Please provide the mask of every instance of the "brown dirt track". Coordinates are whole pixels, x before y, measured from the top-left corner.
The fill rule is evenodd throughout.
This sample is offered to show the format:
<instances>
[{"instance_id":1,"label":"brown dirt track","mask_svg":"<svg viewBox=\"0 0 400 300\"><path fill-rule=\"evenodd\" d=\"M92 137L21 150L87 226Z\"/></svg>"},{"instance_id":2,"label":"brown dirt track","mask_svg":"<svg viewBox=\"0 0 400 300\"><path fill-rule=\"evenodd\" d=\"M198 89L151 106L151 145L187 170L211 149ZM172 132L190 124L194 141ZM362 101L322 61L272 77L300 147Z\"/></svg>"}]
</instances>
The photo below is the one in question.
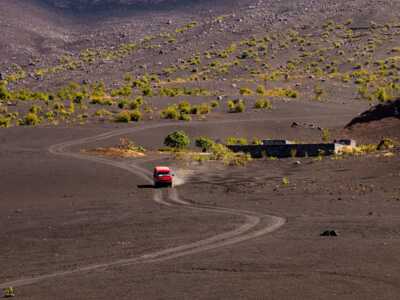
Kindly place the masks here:
<instances>
[{"instance_id":1,"label":"brown dirt track","mask_svg":"<svg viewBox=\"0 0 400 300\"><path fill-rule=\"evenodd\" d=\"M180 168L197 170L197 175L176 188L182 200L194 205L207 205L255 212L259 215L275 215L287 219L287 223L276 232L239 243L163 261L148 260L132 265L117 265L51 278L17 288L18 299L287 299L396 299L400 291L399 252L400 222L399 155L397 151L393 158L373 155L335 160L302 159L300 165L294 164L294 160L256 161L244 168L229 168L214 165L186 166L170 160L163 161ZM0 248L0 283L78 269L96 264L110 263L202 240L240 228L246 219L242 216L193 210L177 206L168 207L153 201L153 190L137 188L148 183L146 179L108 165L49 153L47 148L60 143L117 130L109 125L102 128L88 126L72 128L12 128L1 132L0 158L2 169L0 176L1 243ZM289 128L293 117L282 112L272 118L262 114L244 114L233 122L213 120L205 122L171 124L152 130L151 141L146 130L124 134L148 147L159 147L163 137L173 129L182 127L193 136L202 134L224 136L234 134L270 136L291 135L314 139L320 134L307 128ZM335 129L343 128L357 108L339 105L335 108L310 105L296 121L305 122L312 118L317 123ZM149 171L157 161L123 160L126 165L134 163ZM336 238L319 237L321 230L334 228L341 234ZM119 137L113 137L108 140L94 142L84 147L113 144ZM285 175L291 180L288 187L281 186L281 180ZM165 201L172 203L174 194L165 193ZM148 122L137 126L159 126L158 122ZM83 146L77 145L70 148L75 154ZM329 117L329 111L335 111L335 118Z\"/></svg>"}]
</instances>

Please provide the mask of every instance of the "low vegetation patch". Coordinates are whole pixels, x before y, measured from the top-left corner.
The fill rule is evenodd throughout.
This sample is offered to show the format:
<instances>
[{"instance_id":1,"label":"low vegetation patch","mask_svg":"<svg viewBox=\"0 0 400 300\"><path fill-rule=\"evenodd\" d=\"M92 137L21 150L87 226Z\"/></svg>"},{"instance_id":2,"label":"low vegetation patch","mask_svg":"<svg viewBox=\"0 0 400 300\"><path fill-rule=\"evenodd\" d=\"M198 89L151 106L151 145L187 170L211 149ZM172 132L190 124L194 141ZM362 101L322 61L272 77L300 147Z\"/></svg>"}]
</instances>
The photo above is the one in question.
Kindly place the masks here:
<instances>
[{"instance_id":1,"label":"low vegetation patch","mask_svg":"<svg viewBox=\"0 0 400 300\"><path fill-rule=\"evenodd\" d=\"M144 147L135 145L135 143L127 138L121 138L120 141L119 145L115 147L102 148L98 148L87 150L82 150L83 153L93 154L97 155L117 157L126 157L124 158L133 157L141 157L145 156L146 151Z\"/></svg>"},{"instance_id":2,"label":"low vegetation patch","mask_svg":"<svg viewBox=\"0 0 400 300\"><path fill-rule=\"evenodd\" d=\"M196 138L195 141L196 146L201 149L201 152L190 151L187 148L190 143L190 138L182 131L178 131L172 133L165 138L164 145L168 147L161 150L174 152L177 159L200 162L213 160L216 161L221 161L225 164L229 165L242 166L253 159L250 155L242 153L234 153L223 144L217 143L210 138L204 136Z\"/></svg>"},{"instance_id":3,"label":"low vegetation patch","mask_svg":"<svg viewBox=\"0 0 400 300\"><path fill-rule=\"evenodd\" d=\"M272 109L272 103L267 99L259 99L257 100L256 101L254 107L256 109Z\"/></svg>"},{"instance_id":4,"label":"low vegetation patch","mask_svg":"<svg viewBox=\"0 0 400 300\"><path fill-rule=\"evenodd\" d=\"M211 112L212 108L208 103L204 103L197 105L191 105L188 101L184 101L177 104L171 105L162 110L160 114L161 118L166 119L179 120L188 121L192 120L190 115L206 115Z\"/></svg>"},{"instance_id":5,"label":"low vegetation patch","mask_svg":"<svg viewBox=\"0 0 400 300\"><path fill-rule=\"evenodd\" d=\"M246 106L244 101L242 100L229 100L227 103L228 108L228 112L231 113L241 113L245 111L246 110Z\"/></svg>"},{"instance_id":6,"label":"low vegetation patch","mask_svg":"<svg viewBox=\"0 0 400 300\"><path fill-rule=\"evenodd\" d=\"M136 110L130 111L126 110L122 111L115 116L115 121L121 123L128 123L132 121L137 122L141 120L142 118L142 114L137 108Z\"/></svg>"},{"instance_id":7,"label":"low vegetation patch","mask_svg":"<svg viewBox=\"0 0 400 300\"><path fill-rule=\"evenodd\" d=\"M347 155L362 155L375 153L380 152L386 152L386 153L396 147L398 144L397 142L393 140L388 138L385 138L377 144L363 144L356 147L343 147L343 148L340 152L340 154Z\"/></svg>"}]
</instances>

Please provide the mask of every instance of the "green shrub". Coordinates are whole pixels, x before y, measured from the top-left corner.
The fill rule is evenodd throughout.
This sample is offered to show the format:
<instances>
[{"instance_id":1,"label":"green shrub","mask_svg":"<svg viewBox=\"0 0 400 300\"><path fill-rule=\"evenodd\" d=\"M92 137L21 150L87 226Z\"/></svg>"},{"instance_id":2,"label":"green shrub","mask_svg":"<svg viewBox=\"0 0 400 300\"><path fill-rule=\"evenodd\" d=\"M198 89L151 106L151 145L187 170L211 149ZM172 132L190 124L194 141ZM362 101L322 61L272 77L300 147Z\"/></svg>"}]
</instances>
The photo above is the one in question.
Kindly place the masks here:
<instances>
[{"instance_id":1,"label":"green shrub","mask_svg":"<svg viewBox=\"0 0 400 300\"><path fill-rule=\"evenodd\" d=\"M207 103L203 103L199 105L192 106L191 113L192 114L198 114L202 115L207 114L211 111L210 107Z\"/></svg>"},{"instance_id":2,"label":"green shrub","mask_svg":"<svg viewBox=\"0 0 400 300\"><path fill-rule=\"evenodd\" d=\"M55 118L55 113L53 111L49 111L45 113L45 116L48 121L53 121Z\"/></svg>"},{"instance_id":3,"label":"green shrub","mask_svg":"<svg viewBox=\"0 0 400 300\"><path fill-rule=\"evenodd\" d=\"M111 95L112 97L121 96L130 96L132 93L132 87L130 85L126 85L124 86L123 86L118 89L111 91Z\"/></svg>"},{"instance_id":4,"label":"green shrub","mask_svg":"<svg viewBox=\"0 0 400 300\"><path fill-rule=\"evenodd\" d=\"M144 87L141 89L143 97L144 96L153 96L153 92L151 87L149 86L145 86L147 87Z\"/></svg>"},{"instance_id":5,"label":"green shrub","mask_svg":"<svg viewBox=\"0 0 400 300\"><path fill-rule=\"evenodd\" d=\"M184 101L176 105L172 105L167 107L162 111L161 112L161 117L165 119L173 119L177 120L178 119L187 121L191 120L189 114L208 114L211 110L210 106L206 103L205 103L198 105L191 106L189 102L185 101Z\"/></svg>"},{"instance_id":6,"label":"green shrub","mask_svg":"<svg viewBox=\"0 0 400 300\"><path fill-rule=\"evenodd\" d=\"M41 107L37 106L38 105L34 105L29 109L29 113L30 112L34 114L37 114L41 112Z\"/></svg>"},{"instance_id":7,"label":"green shrub","mask_svg":"<svg viewBox=\"0 0 400 300\"><path fill-rule=\"evenodd\" d=\"M92 104L106 105L110 106L113 105L114 101L113 103L112 99L108 99L104 98L93 97L90 102Z\"/></svg>"},{"instance_id":8,"label":"green shrub","mask_svg":"<svg viewBox=\"0 0 400 300\"><path fill-rule=\"evenodd\" d=\"M283 177L282 180L282 184L283 186L287 186L291 183L290 182L288 177Z\"/></svg>"},{"instance_id":9,"label":"green shrub","mask_svg":"<svg viewBox=\"0 0 400 300\"><path fill-rule=\"evenodd\" d=\"M253 138L252 143L251 141L252 145L262 145L263 143L261 139L257 138Z\"/></svg>"},{"instance_id":10,"label":"green shrub","mask_svg":"<svg viewBox=\"0 0 400 300\"><path fill-rule=\"evenodd\" d=\"M179 120L186 121L191 121L192 119L190 115L189 114L185 114L181 113L179 117Z\"/></svg>"},{"instance_id":11,"label":"green shrub","mask_svg":"<svg viewBox=\"0 0 400 300\"><path fill-rule=\"evenodd\" d=\"M36 113L30 112L24 117L23 121L23 125L34 126L40 124L41 120L39 116Z\"/></svg>"},{"instance_id":12,"label":"green shrub","mask_svg":"<svg viewBox=\"0 0 400 300\"><path fill-rule=\"evenodd\" d=\"M228 108L228 112L233 113L241 113L245 111L245 104L243 100L237 100L233 101L231 100L227 102Z\"/></svg>"},{"instance_id":13,"label":"green shrub","mask_svg":"<svg viewBox=\"0 0 400 300\"><path fill-rule=\"evenodd\" d=\"M215 100L213 100L213 102L212 100L210 104L212 108L216 108L219 107L219 102Z\"/></svg>"},{"instance_id":14,"label":"green shrub","mask_svg":"<svg viewBox=\"0 0 400 300\"><path fill-rule=\"evenodd\" d=\"M129 123L131 120L131 116L130 112L125 110L126 111L122 111L116 115L115 120L116 122L125 123Z\"/></svg>"},{"instance_id":15,"label":"green shrub","mask_svg":"<svg viewBox=\"0 0 400 300\"><path fill-rule=\"evenodd\" d=\"M178 88L174 88L162 87L159 92L159 95L162 96L174 97L176 96L183 95L183 91L182 90Z\"/></svg>"},{"instance_id":16,"label":"green shrub","mask_svg":"<svg viewBox=\"0 0 400 300\"><path fill-rule=\"evenodd\" d=\"M178 107L175 105L174 105L166 107L164 110L161 111L161 118L165 119L169 119L178 120L180 116L180 112L178 111Z\"/></svg>"},{"instance_id":17,"label":"green shrub","mask_svg":"<svg viewBox=\"0 0 400 300\"><path fill-rule=\"evenodd\" d=\"M11 118L2 116L0 116L0 128L2 127L6 128L10 126L11 122Z\"/></svg>"},{"instance_id":18,"label":"green shrub","mask_svg":"<svg viewBox=\"0 0 400 300\"><path fill-rule=\"evenodd\" d=\"M76 95L74 99L74 103L78 104L82 104L84 97L84 95L80 93Z\"/></svg>"},{"instance_id":19,"label":"green shrub","mask_svg":"<svg viewBox=\"0 0 400 300\"><path fill-rule=\"evenodd\" d=\"M388 150L392 149L396 146L396 142L393 140L389 138L383 138L385 139L381 140L377 147L378 150Z\"/></svg>"},{"instance_id":20,"label":"green shrub","mask_svg":"<svg viewBox=\"0 0 400 300\"><path fill-rule=\"evenodd\" d=\"M272 105L270 101L266 99L258 99L255 103L254 108L257 109L272 109Z\"/></svg>"},{"instance_id":21,"label":"green shrub","mask_svg":"<svg viewBox=\"0 0 400 300\"><path fill-rule=\"evenodd\" d=\"M181 114L190 114L191 112L191 104L189 102L185 101L184 101L178 104L178 110L179 110Z\"/></svg>"},{"instance_id":22,"label":"green shrub","mask_svg":"<svg viewBox=\"0 0 400 300\"><path fill-rule=\"evenodd\" d=\"M228 110L230 113L233 109L234 111L235 106L235 102L233 100L229 100L227 103Z\"/></svg>"},{"instance_id":23,"label":"green shrub","mask_svg":"<svg viewBox=\"0 0 400 300\"><path fill-rule=\"evenodd\" d=\"M133 101L131 102L130 102L128 106L130 110L136 110L140 108L140 104L136 103L138 102Z\"/></svg>"},{"instance_id":24,"label":"green shrub","mask_svg":"<svg viewBox=\"0 0 400 300\"><path fill-rule=\"evenodd\" d=\"M265 95L266 91L265 87L263 85L259 85L256 89L256 93L260 95Z\"/></svg>"},{"instance_id":25,"label":"green shrub","mask_svg":"<svg viewBox=\"0 0 400 300\"><path fill-rule=\"evenodd\" d=\"M388 88L384 87L380 87L375 91L375 95L377 99L381 102L384 102L392 100L392 95L391 97L389 90L388 92Z\"/></svg>"},{"instance_id":26,"label":"green shrub","mask_svg":"<svg viewBox=\"0 0 400 300\"><path fill-rule=\"evenodd\" d=\"M5 298L10 298L15 297L15 292L13 287L7 287L3 289L4 297Z\"/></svg>"},{"instance_id":27,"label":"green shrub","mask_svg":"<svg viewBox=\"0 0 400 300\"><path fill-rule=\"evenodd\" d=\"M118 106L121 110L122 109L126 108L129 103L129 101L125 99L121 100L118 102Z\"/></svg>"},{"instance_id":28,"label":"green shrub","mask_svg":"<svg viewBox=\"0 0 400 300\"><path fill-rule=\"evenodd\" d=\"M251 89L247 88L241 88L240 90L240 94L244 96L250 96L254 93L253 92Z\"/></svg>"},{"instance_id":29,"label":"green shrub","mask_svg":"<svg viewBox=\"0 0 400 300\"><path fill-rule=\"evenodd\" d=\"M242 166L246 164L248 162L252 160L251 156L247 154L239 153L235 153L233 152L228 148L224 145L218 143L214 143L211 148L211 152L212 154L211 159L214 160L219 160L224 162L225 164L237 166Z\"/></svg>"},{"instance_id":30,"label":"green shrub","mask_svg":"<svg viewBox=\"0 0 400 300\"><path fill-rule=\"evenodd\" d=\"M214 141L207 137L198 137L195 141L196 146L202 149L203 152L209 151L213 146L215 143Z\"/></svg>"},{"instance_id":31,"label":"green shrub","mask_svg":"<svg viewBox=\"0 0 400 300\"><path fill-rule=\"evenodd\" d=\"M322 139L325 143L329 142L330 138L330 133L329 129L324 128L323 130L322 128Z\"/></svg>"},{"instance_id":32,"label":"green shrub","mask_svg":"<svg viewBox=\"0 0 400 300\"><path fill-rule=\"evenodd\" d=\"M241 113L245 111L245 104L243 100L241 100L237 103L235 111L237 113Z\"/></svg>"},{"instance_id":33,"label":"green shrub","mask_svg":"<svg viewBox=\"0 0 400 300\"><path fill-rule=\"evenodd\" d=\"M37 100L45 102L48 102L49 98L49 95L43 92L32 92L30 98L31 96L31 100Z\"/></svg>"},{"instance_id":34,"label":"green shrub","mask_svg":"<svg viewBox=\"0 0 400 300\"><path fill-rule=\"evenodd\" d=\"M63 103L59 103L57 102L53 105L53 109L58 111L65 108L65 107Z\"/></svg>"},{"instance_id":35,"label":"green shrub","mask_svg":"<svg viewBox=\"0 0 400 300\"><path fill-rule=\"evenodd\" d=\"M11 93L9 92L5 83L0 82L0 100L7 100L11 98Z\"/></svg>"},{"instance_id":36,"label":"green shrub","mask_svg":"<svg viewBox=\"0 0 400 300\"><path fill-rule=\"evenodd\" d=\"M78 119L81 121L87 120L86 119L90 116L86 113L85 113L78 115Z\"/></svg>"},{"instance_id":37,"label":"green shrub","mask_svg":"<svg viewBox=\"0 0 400 300\"><path fill-rule=\"evenodd\" d=\"M120 143L118 146L118 148L122 150L126 150L138 152L145 153L146 151L146 150L143 146L137 145L132 141L126 137L124 137L120 139Z\"/></svg>"},{"instance_id":38,"label":"green shrub","mask_svg":"<svg viewBox=\"0 0 400 300\"><path fill-rule=\"evenodd\" d=\"M95 113L95 116L103 117L105 116L109 116L113 114L109 111L105 109L99 109L101 110L97 110Z\"/></svg>"},{"instance_id":39,"label":"green shrub","mask_svg":"<svg viewBox=\"0 0 400 300\"><path fill-rule=\"evenodd\" d=\"M165 146L177 149L183 149L187 147L190 143L190 139L186 133L182 131L175 131L167 136L164 141L164 144Z\"/></svg>"},{"instance_id":40,"label":"green shrub","mask_svg":"<svg viewBox=\"0 0 400 300\"><path fill-rule=\"evenodd\" d=\"M315 100L320 101L324 93L324 90L318 85L317 84L314 88L314 90Z\"/></svg>"},{"instance_id":41,"label":"green shrub","mask_svg":"<svg viewBox=\"0 0 400 300\"><path fill-rule=\"evenodd\" d=\"M142 113L137 109L130 112L130 114L131 120L137 122L141 120L142 118Z\"/></svg>"},{"instance_id":42,"label":"green shrub","mask_svg":"<svg viewBox=\"0 0 400 300\"><path fill-rule=\"evenodd\" d=\"M247 145L248 143L247 139L243 138L233 137L228 137L226 140L226 144L229 145Z\"/></svg>"},{"instance_id":43,"label":"green shrub","mask_svg":"<svg viewBox=\"0 0 400 300\"><path fill-rule=\"evenodd\" d=\"M290 98L297 98L298 96L298 95L297 91L291 90L286 90L286 91L285 95Z\"/></svg>"},{"instance_id":44,"label":"green shrub","mask_svg":"<svg viewBox=\"0 0 400 300\"><path fill-rule=\"evenodd\" d=\"M144 104L144 100L143 97L139 96L135 98L134 101L136 103L140 106Z\"/></svg>"}]
</instances>

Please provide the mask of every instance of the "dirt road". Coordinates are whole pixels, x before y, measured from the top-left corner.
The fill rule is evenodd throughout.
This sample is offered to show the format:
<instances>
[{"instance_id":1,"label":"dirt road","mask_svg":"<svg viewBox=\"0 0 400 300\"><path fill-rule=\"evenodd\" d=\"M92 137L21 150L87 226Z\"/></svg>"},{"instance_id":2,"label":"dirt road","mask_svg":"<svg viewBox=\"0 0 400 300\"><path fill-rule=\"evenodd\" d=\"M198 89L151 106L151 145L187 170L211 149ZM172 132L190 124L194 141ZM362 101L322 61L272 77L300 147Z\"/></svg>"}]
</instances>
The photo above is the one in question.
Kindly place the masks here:
<instances>
[{"instance_id":1,"label":"dirt road","mask_svg":"<svg viewBox=\"0 0 400 300\"><path fill-rule=\"evenodd\" d=\"M109 267L132 265L133 264L159 262L218 248L232 245L258 237L274 231L284 225L285 219L280 217L255 213L242 210L217 207L194 205L180 199L177 189L163 190L154 190L153 200L158 203L168 207L177 206L196 211L208 212L240 216L245 220L241 226L231 231L219 234L206 239L191 243L154 252L146 253L138 257L126 258L107 263L100 263L78 268L73 270L53 273L31 278L24 278L0 284L0 289L11 286L16 287L32 284L48 279L101 269L105 269ZM164 124L159 124L112 131L91 137L83 138L58 144L49 147L49 152L55 155L66 156L108 165L125 170L142 178L151 184L152 182L152 173L148 170L138 166L134 163L128 164L101 157L96 157L70 151L69 148L73 146L82 146L88 143L101 141L109 138L134 132L147 130L165 126Z\"/></svg>"}]
</instances>

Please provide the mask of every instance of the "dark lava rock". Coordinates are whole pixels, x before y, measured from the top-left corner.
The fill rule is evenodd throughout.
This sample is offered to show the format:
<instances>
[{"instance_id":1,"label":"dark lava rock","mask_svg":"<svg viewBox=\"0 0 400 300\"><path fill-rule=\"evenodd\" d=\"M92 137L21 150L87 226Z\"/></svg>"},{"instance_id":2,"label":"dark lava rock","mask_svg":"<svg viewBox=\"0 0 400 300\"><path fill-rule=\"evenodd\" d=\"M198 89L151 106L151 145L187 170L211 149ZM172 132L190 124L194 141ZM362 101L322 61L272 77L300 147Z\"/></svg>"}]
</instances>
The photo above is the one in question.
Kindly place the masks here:
<instances>
[{"instance_id":1,"label":"dark lava rock","mask_svg":"<svg viewBox=\"0 0 400 300\"><path fill-rule=\"evenodd\" d=\"M352 120L346 127L346 129L356 124L367 123L380 120L387 118L392 117L400 119L400 98L395 101L391 101L383 104L379 104L373 107L369 110L364 112L360 115Z\"/></svg>"},{"instance_id":2,"label":"dark lava rock","mask_svg":"<svg viewBox=\"0 0 400 300\"><path fill-rule=\"evenodd\" d=\"M323 231L320 235L321 236L331 236L335 237L339 235L338 234L335 230L327 230Z\"/></svg>"}]
</instances>

